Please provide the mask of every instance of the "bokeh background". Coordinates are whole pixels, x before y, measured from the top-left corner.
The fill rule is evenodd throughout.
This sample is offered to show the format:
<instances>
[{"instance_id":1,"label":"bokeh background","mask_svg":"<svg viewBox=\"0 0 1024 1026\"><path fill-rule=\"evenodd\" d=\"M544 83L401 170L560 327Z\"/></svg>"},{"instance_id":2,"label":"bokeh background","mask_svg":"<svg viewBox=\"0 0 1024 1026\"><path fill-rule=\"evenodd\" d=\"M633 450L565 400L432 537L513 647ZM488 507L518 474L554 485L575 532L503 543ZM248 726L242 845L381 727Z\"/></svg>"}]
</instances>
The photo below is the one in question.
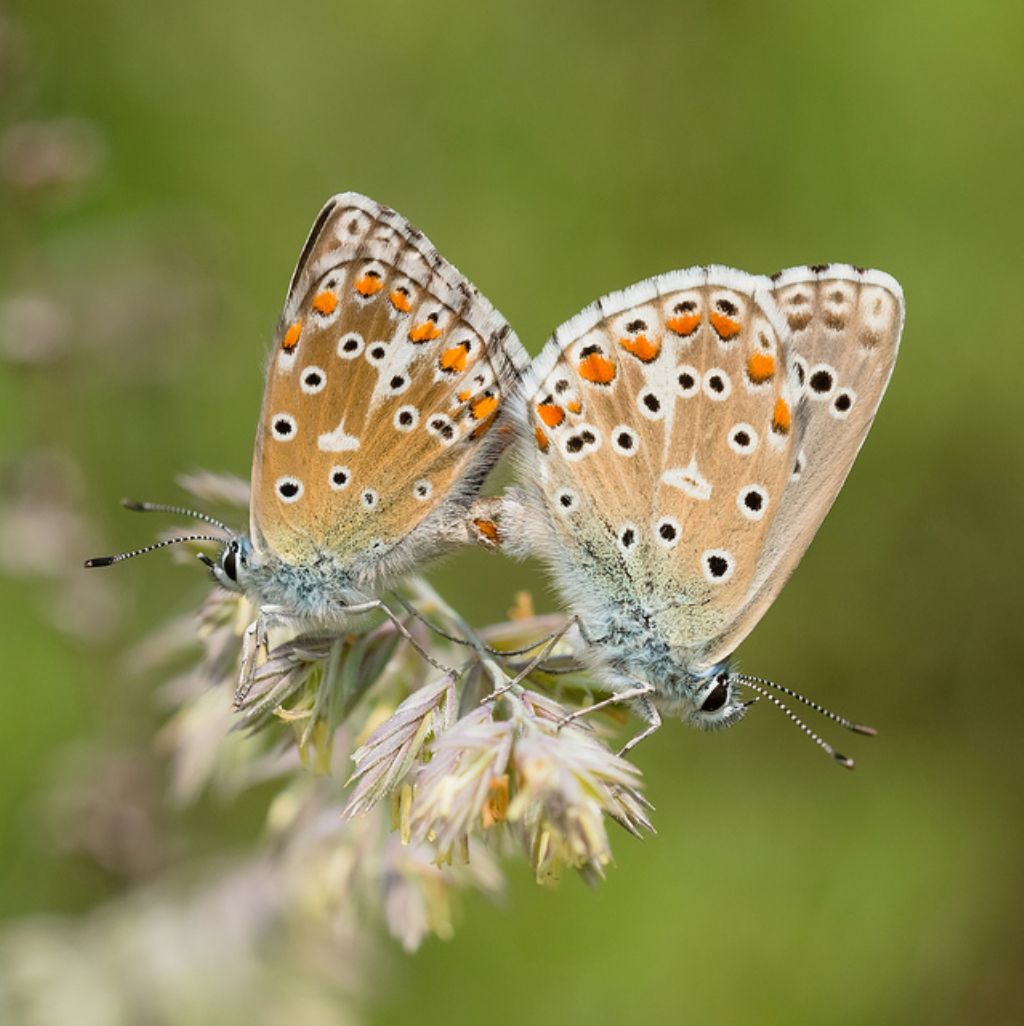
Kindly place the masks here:
<instances>
[{"instance_id":1,"label":"bokeh background","mask_svg":"<svg viewBox=\"0 0 1024 1026\"><path fill-rule=\"evenodd\" d=\"M1024 8L1014 3L635 2L460 3L183 0L171 5L33 0L4 7L0 24L0 541L3 700L0 713L0 907L8 930L89 916L161 874L260 843L267 794L172 810L155 739L163 717L151 680L125 666L125 652L160 620L192 607L205 585L198 568L159 557L94 576L79 570L81 557L146 541L156 526L117 509L120 495L173 499L176 473L201 467L247 474L265 352L295 256L323 199L356 188L402 211L495 302L534 353L553 327L599 294L667 268L714 261L758 271L832 259L885 268L904 283L909 308L903 348L887 398L851 478L797 574L740 653L748 671L770 675L880 728L879 739L833 738L859 762L853 775L832 768L782 718L763 708L726 735L702 736L671 723L639 752L660 834L642 843L617 837L617 864L598 891L569 878L555 891L540 889L519 861L503 901L468 900L452 941L431 941L414 957L368 932L376 967L357 1004L339 1003L337 1021L477 1023L1012 1023L1024 1019L1021 840L1020 555L1024 466L1020 413L1022 333L1014 320L1021 286ZM432 578L481 623L502 616L518 588L532 588L539 608L553 605L536 568L468 555L449 560ZM144 961L153 938L126 937Z\"/></svg>"}]
</instances>

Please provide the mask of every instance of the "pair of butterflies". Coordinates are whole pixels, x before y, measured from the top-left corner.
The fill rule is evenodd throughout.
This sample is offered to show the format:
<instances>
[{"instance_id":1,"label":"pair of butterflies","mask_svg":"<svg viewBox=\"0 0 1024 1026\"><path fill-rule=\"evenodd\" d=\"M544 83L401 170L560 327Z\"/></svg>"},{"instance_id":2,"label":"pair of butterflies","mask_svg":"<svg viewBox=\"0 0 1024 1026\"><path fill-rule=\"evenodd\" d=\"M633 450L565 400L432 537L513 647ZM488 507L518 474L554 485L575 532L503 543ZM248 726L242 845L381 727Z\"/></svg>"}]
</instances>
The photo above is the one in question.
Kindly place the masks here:
<instances>
[{"instance_id":1,"label":"pair of butterflies","mask_svg":"<svg viewBox=\"0 0 1024 1026\"><path fill-rule=\"evenodd\" d=\"M253 461L250 534L229 538L212 570L220 584L248 594L267 616L332 622L369 605L385 585L456 543L474 539L545 559L588 645L586 659L617 700L635 700L649 726L631 745L658 727L660 707L703 727L727 726L744 715L743 686L773 700L764 681L731 672L728 658L764 613L805 551L850 470L891 375L904 317L901 287L885 273L835 265L790 269L768 279L720 266L666 273L603 297L559 327L533 364L505 320L422 234L394 211L353 192L333 197L318 215L293 274L271 354ZM522 484L497 501L478 498L485 476L509 446L515 448Z\"/></svg>"}]
</instances>

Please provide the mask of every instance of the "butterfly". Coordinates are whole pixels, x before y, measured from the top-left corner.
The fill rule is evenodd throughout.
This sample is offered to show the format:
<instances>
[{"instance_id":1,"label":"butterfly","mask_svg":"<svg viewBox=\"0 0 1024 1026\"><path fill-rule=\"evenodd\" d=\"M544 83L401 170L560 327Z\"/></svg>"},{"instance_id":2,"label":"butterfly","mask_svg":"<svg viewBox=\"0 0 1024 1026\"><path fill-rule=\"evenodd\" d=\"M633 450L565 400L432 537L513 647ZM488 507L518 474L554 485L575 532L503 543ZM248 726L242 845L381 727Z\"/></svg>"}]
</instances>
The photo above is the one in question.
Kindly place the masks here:
<instances>
[{"instance_id":1,"label":"butterfly","mask_svg":"<svg viewBox=\"0 0 1024 1026\"><path fill-rule=\"evenodd\" d=\"M775 702L836 760L852 766L766 689L781 690L860 733L873 733L766 679L742 675L730 668L732 653L754 627L792 573L835 499L867 434L893 369L904 320L903 290L886 273L835 264L788 269L769 278L715 265L670 272L603 297L560 326L532 365L516 407L522 487L507 496L501 521L508 551L537 554L546 562L587 643L585 658L613 696L569 718L613 702L634 701L646 717L648 727L625 746L626 751L660 727L662 710L707 730L730 726L747 712L741 686Z\"/></svg>"},{"instance_id":2,"label":"butterfly","mask_svg":"<svg viewBox=\"0 0 1024 1026\"><path fill-rule=\"evenodd\" d=\"M203 557L219 585L250 597L261 613L246 635L249 653L242 674L251 673L253 647L265 647L267 627L280 618L334 623L350 614L383 607L375 596L391 581L454 544L465 541L494 542L497 528L474 504L486 476L513 437L504 423L512 394L530 360L506 321L464 276L443 258L423 234L393 210L351 191L331 198L317 216L292 276L270 354L252 464L249 534L241 535L198 513L227 534L217 560ZM173 539L135 552L88 561L87 566L106 565L181 539ZM152 503L129 503L131 509L192 512ZM223 540L194 534L190 539Z\"/></svg>"}]
</instances>

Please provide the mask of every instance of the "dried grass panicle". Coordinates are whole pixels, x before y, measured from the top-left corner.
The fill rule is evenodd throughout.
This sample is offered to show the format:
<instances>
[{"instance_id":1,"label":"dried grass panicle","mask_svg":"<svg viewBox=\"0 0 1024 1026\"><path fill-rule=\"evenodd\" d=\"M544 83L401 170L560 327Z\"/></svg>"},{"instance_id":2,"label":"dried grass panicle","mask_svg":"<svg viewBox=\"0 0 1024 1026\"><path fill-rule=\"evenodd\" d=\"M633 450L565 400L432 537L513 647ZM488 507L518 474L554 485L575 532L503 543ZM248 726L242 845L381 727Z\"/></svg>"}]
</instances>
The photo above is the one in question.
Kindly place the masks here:
<instances>
[{"instance_id":1,"label":"dried grass panicle","mask_svg":"<svg viewBox=\"0 0 1024 1026\"><path fill-rule=\"evenodd\" d=\"M439 674L385 617L354 617L338 631L287 625L272 632L270 648L240 709L232 709L244 631L256 612L245 599L216 590L201 606L198 623L200 654L191 673L177 677L168 693L177 708L164 737L174 753L177 792L190 798L210 786L235 790L277 776L281 790L271 809L272 853L306 882L303 905L331 905L342 921L370 910L410 950L428 934L450 933L456 890L463 885L493 891L501 886L497 855L519 850L531 857L538 880L551 880L568 867L596 881L612 859L609 819L637 837L653 830L638 768L611 751L597 720L564 721L588 697L586 672L547 674L543 665L509 688L565 617L536 615L522 599L509 620L475 631L429 584L415 577L398 586L392 606L434 661L453 670ZM201 499L224 506L238 503L246 491L239 481L198 473L183 482ZM561 671L573 668L574 642L568 638L551 654ZM167 638L150 648L166 659ZM349 758L355 768L346 784L343 767Z\"/></svg>"}]
</instances>

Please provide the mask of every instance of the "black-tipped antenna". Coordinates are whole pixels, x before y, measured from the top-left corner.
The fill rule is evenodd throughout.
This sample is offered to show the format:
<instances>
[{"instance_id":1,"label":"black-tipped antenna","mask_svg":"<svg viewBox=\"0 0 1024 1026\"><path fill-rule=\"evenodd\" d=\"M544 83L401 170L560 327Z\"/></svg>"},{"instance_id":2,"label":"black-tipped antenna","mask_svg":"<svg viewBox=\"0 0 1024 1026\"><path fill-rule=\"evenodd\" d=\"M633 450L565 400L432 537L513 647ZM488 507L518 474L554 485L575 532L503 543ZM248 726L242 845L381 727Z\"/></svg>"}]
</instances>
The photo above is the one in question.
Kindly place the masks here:
<instances>
[{"instance_id":1,"label":"black-tipped antenna","mask_svg":"<svg viewBox=\"0 0 1024 1026\"><path fill-rule=\"evenodd\" d=\"M798 701L827 718L853 732L869 736L877 736L877 730L872 727L856 723L844 716L834 713L816 702L787 687L765 678L750 676L743 674L738 674L737 679L742 682L746 681L760 684L769 687L786 695Z\"/></svg>"},{"instance_id":2,"label":"black-tipped antenna","mask_svg":"<svg viewBox=\"0 0 1024 1026\"><path fill-rule=\"evenodd\" d=\"M208 523L221 529L229 534L233 533L227 525L215 518L205 513L174 505L159 503L146 502L123 498L120 504L127 510L142 512L163 512L190 517Z\"/></svg>"},{"instance_id":3,"label":"black-tipped antenna","mask_svg":"<svg viewBox=\"0 0 1024 1026\"><path fill-rule=\"evenodd\" d=\"M835 761L846 768L853 769L855 765L854 761L838 752L815 732L798 716L776 696L760 686L753 678L737 677L738 682L753 690L778 708L813 741Z\"/></svg>"},{"instance_id":4,"label":"black-tipped antenna","mask_svg":"<svg viewBox=\"0 0 1024 1026\"><path fill-rule=\"evenodd\" d=\"M110 556L96 557L86 560L84 564L85 568L104 567L160 549L167 546L184 542L201 541L223 542L225 540L216 536L202 535L191 535L166 539L136 550Z\"/></svg>"}]
</instances>

